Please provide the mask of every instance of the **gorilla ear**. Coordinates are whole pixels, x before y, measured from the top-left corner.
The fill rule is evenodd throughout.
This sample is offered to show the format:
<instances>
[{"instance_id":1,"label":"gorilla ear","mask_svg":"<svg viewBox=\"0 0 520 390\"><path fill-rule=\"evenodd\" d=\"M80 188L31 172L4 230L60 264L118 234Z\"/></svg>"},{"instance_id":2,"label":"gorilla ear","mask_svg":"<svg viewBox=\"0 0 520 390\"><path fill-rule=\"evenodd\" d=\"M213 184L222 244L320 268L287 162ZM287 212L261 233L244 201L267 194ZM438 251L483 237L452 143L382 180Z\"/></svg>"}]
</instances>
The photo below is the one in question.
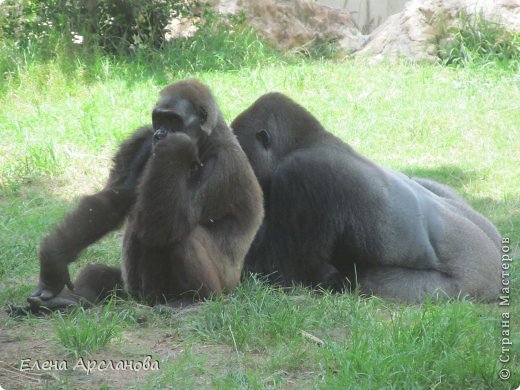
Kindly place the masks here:
<instances>
[{"instance_id":1,"label":"gorilla ear","mask_svg":"<svg viewBox=\"0 0 520 390\"><path fill-rule=\"evenodd\" d=\"M257 140L261 142L261 143L265 149L269 149L271 145L271 141L270 134L266 131L268 130L260 130L255 135Z\"/></svg>"},{"instance_id":2,"label":"gorilla ear","mask_svg":"<svg viewBox=\"0 0 520 390\"><path fill-rule=\"evenodd\" d=\"M217 112L214 107L210 106L208 111L205 107L199 106L198 105L197 110L201 126L201 129L209 136L216 125L217 119Z\"/></svg>"}]
</instances>

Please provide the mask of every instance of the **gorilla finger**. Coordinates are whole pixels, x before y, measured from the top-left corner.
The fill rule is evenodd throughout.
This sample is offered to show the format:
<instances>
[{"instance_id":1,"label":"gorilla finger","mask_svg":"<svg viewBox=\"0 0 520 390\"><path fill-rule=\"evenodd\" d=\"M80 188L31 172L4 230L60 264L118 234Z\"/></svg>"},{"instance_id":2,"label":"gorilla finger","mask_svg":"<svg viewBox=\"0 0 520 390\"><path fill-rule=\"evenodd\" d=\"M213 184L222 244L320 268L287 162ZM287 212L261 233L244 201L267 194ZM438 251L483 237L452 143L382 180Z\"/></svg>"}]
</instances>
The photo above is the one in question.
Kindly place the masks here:
<instances>
[{"instance_id":1,"label":"gorilla finger","mask_svg":"<svg viewBox=\"0 0 520 390\"><path fill-rule=\"evenodd\" d=\"M167 131L161 128L157 130L156 130L153 136L153 140L156 141L158 141L164 138L168 133Z\"/></svg>"},{"instance_id":2,"label":"gorilla finger","mask_svg":"<svg viewBox=\"0 0 520 390\"><path fill-rule=\"evenodd\" d=\"M56 294L51 291L47 289L43 289L38 297L45 301L49 300L56 296Z\"/></svg>"},{"instance_id":3,"label":"gorilla finger","mask_svg":"<svg viewBox=\"0 0 520 390\"><path fill-rule=\"evenodd\" d=\"M29 304L30 308L33 313L41 312L45 312L58 310L70 308L79 306L79 304L76 300L60 297L56 297L47 301L44 301L38 298L34 297L28 297L27 300Z\"/></svg>"},{"instance_id":4,"label":"gorilla finger","mask_svg":"<svg viewBox=\"0 0 520 390\"><path fill-rule=\"evenodd\" d=\"M31 295L31 297L39 297L41 294L42 293L42 289L40 288L36 289Z\"/></svg>"},{"instance_id":5,"label":"gorilla finger","mask_svg":"<svg viewBox=\"0 0 520 390\"><path fill-rule=\"evenodd\" d=\"M44 311L48 311L48 310L45 303L41 298L37 297L28 297L27 299L29 311L32 313L38 313Z\"/></svg>"},{"instance_id":6,"label":"gorilla finger","mask_svg":"<svg viewBox=\"0 0 520 390\"><path fill-rule=\"evenodd\" d=\"M69 290L73 291L74 289L74 283L73 285L72 281L69 280L65 283Z\"/></svg>"},{"instance_id":7,"label":"gorilla finger","mask_svg":"<svg viewBox=\"0 0 520 390\"><path fill-rule=\"evenodd\" d=\"M27 298L27 301L31 307L35 306L36 305L40 305L44 302L41 299L41 298L35 296L31 296Z\"/></svg>"}]
</instances>

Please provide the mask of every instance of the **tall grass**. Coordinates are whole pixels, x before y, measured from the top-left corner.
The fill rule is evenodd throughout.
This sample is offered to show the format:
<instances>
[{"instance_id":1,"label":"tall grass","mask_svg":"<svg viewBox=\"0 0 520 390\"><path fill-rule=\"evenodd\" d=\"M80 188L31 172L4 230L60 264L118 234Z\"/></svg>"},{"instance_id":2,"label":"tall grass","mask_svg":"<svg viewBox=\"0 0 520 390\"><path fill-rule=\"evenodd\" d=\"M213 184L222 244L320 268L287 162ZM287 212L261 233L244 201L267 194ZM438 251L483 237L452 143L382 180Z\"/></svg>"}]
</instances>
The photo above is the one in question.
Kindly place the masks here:
<instances>
[{"instance_id":1,"label":"tall grass","mask_svg":"<svg viewBox=\"0 0 520 390\"><path fill-rule=\"evenodd\" d=\"M55 332L58 340L69 354L77 358L87 356L106 346L110 343L120 340L123 327L126 315L124 312L117 312L113 310L113 301L111 298L99 313L94 313L83 308L78 308L71 312L66 314L56 314Z\"/></svg>"},{"instance_id":2,"label":"tall grass","mask_svg":"<svg viewBox=\"0 0 520 390\"><path fill-rule=\"evenodd\" d=\"M443 43L440 48L439 54L444 64L458 66L485 66L495 64L505 67L520 69L520 33L506 30L504 27L497 23L486 19L482 14L477 14L472 16L461 12L458 19L459 24L458 27L451 28L445 33L448 37Z\"/></svg>"}]
</instances>

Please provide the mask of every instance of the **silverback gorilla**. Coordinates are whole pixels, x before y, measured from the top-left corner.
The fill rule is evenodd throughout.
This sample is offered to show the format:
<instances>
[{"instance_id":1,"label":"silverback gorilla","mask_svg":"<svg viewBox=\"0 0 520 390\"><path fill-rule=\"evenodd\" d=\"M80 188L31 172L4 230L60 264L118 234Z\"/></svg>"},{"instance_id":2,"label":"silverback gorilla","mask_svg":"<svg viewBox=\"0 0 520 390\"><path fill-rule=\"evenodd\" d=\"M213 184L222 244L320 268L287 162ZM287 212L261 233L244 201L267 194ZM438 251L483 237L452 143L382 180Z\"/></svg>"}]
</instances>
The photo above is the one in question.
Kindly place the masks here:
<instances>
[{"instance_id":1,"label":"silverback gorilla","mask_svg":"<svg viewBox=\"0 0 520 390\"><path fill-rule=\"evenodd\" d=\"M497 299L499 291L499 233L492 223L475 211L449 187L427 179L412 179L402 174L377 165L325 130L311 114L282 94L270 93L261 97L235 119L231 125L256 174L264 193L265 219L246 258L244 271L266 274L273 280L288 285L295 282L340 291L359 284L360 292L410 302L422 302L426 296L441 297L469 296L486 301Z\"/></svg>"},{"instance_id":2,"label":"silverback gorilla","mask_svg":"<svg viewBox=\"0 0 520 390\"><path fill-rule=\"evenodd\" d=\"M121 146L114 159L114 165L105 188L98 193L82 198L79 204L54 231L42 241L40 248L40 280L38 289L28 300L32 312L43 308L54 309L76 304L83 298L90 302L99 302L111 291L125 288L130 295L144 300L150 304L207 298L210 294L235 287L239 282L245 256L263 217L263 203L261 189L244 153L223 117L209 89L194 79L175 83L161 90L159 100L152 113L153 126L143 127ZM80 251L120 225L129 214L123 242L123 270L98 264L85 267L80 273L74 284L70 282L68 264L75 260Z\"/></svg>"}]
</instances>

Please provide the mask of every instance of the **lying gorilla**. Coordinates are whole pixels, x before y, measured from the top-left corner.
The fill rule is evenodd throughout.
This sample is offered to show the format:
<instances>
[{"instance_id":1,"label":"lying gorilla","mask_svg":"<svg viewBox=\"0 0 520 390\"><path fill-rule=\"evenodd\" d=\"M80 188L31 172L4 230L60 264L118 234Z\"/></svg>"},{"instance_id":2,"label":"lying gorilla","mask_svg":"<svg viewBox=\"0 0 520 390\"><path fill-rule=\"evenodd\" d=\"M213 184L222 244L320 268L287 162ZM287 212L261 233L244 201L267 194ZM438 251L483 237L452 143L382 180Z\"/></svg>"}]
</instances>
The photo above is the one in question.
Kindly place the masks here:
<instances>
[{"instance_id":1,"label":"lying gorilla","mask_svg":"<svg viewBox=\"0 0 520 390\"><path fill-rule=\"evenodd\" d=\"M427 179L411 178L378 165L358 153L339 139L326 131L310 113L282 94L270 93L263 96L235 119L231 125L256 174L264 193L265 219L246 258L245 271L269 275L272 280L288 285L296 282L341 291L358 283L361 292L411 302L422 302L428 295L454 297L468 295L488 302L498 298L500 279L499 233L492 223L475 211L449 187Z\"/></svg>"},{"instance_id":2,"label":"lying gorilla","mask_svg":"<svg viewBox=\"0 0 520 390\"><path fill-rule=\"evenodd\" d=\"M263 218L263 210L261 189L244 153L223 117L209 89L194 79L175 83L161 90L159 101L152 113L153 126L143 127L122 144L114 159L114 165L106 187L98 193L82 198L79 204L51 234L44 238L40 247L40 280L38 289L28 300L32 312L78 304L81 299L97 303L114 290L126 289L132 296L143 299L151 305L163 302L174 304L180 300L201 299L236 286L239 282L245 256ZM72 285L69 277L68 264L76 259L80 251L120 225L129 216L123 244L123 270L98 264L85 267Z\"/></svg>"}]
</instances>

